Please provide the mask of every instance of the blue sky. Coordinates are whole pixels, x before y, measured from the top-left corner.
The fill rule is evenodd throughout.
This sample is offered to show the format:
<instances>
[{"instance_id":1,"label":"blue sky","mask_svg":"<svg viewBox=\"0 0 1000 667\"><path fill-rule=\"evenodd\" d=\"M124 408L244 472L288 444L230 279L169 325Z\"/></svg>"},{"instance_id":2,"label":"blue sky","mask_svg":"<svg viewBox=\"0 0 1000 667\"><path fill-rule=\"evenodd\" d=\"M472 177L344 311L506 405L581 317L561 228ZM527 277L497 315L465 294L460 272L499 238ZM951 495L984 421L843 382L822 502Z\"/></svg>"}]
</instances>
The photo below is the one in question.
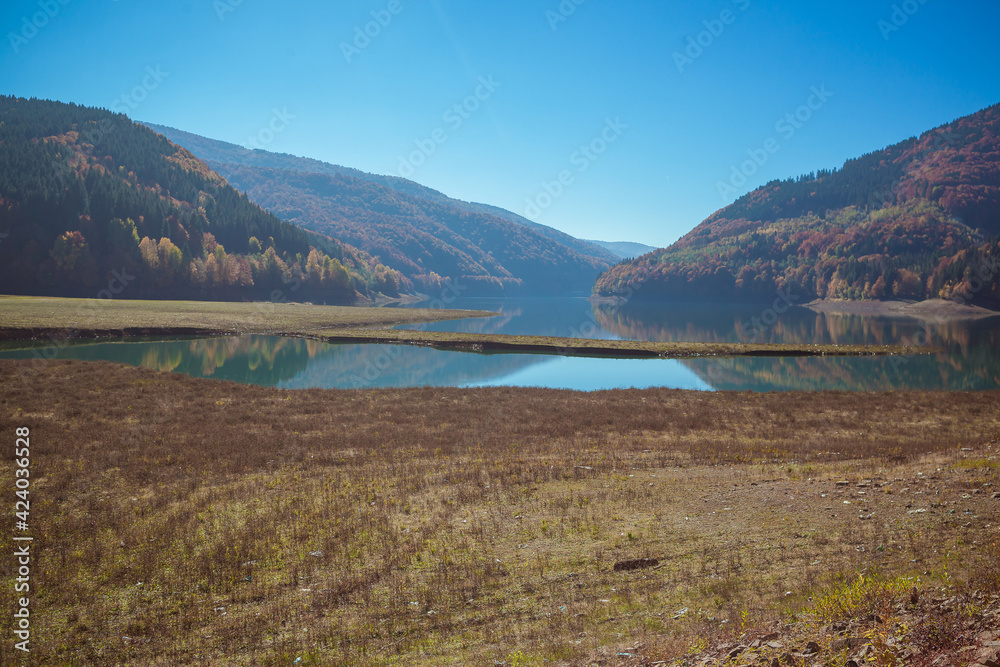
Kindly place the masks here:
<instances>
[{"instance_id":1,"label":"blue sky","mask_svg":"<svg viewBox=\"0 0 1000 667\"><path fill-rule=\"evenodd\" d=\"M580 237L667 245L735 197L767 181L829 167L1000 101L999 3L937 0L814 2L743 0L611 2L607 0L507 0L500 2L445 0L363 0L335 2L251 0L7 0L0 11L0 92L125 110L130 116L241 144L312 157L373 172L403 174L455 197L498 205Z\"/></svg>"}]
</instances>

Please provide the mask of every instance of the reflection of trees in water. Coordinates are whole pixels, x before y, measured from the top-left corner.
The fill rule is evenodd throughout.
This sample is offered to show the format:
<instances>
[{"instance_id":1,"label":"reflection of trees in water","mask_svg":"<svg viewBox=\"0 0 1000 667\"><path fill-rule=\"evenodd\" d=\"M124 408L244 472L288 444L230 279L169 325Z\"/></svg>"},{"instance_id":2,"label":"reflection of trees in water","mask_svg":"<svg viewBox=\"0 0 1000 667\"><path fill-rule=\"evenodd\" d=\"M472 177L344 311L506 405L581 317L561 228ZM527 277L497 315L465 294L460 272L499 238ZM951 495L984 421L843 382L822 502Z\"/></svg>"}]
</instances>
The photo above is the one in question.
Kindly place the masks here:
<instances>
[{"instance_id":1,"label":"reflection of trees in water","mask_svg":"<svg viewBox=\"0 0 1000 667\"><path fill-rule=\"evenodd\" d=\"M756 335L757 342L794 343L851 344L857 343L890 344L913 340L919 331L926 333L933 344L964 349L976 344L974 338L986 335L996 336L1000 331L1000 318L974 321L957 321L929 324L909 319L816 313L804 308L795 308L779 315L776 321L765 316L766 308L757 310L691 307L673 304L658 307L642 304L617 308L595 303L593 310L595 318L601 326L621 337L643 340L663 341L740 342Z\"/></svg>"},{"instance_id":2,"label":"reflection of trees in water","mask_svg":"<svg viewBox=\"0 0 1000 667\"><path fill-rule=\"evenodd\" d=\"M940 353L902 358L750 358L683 361L686 366L715 388L740 390L831 389L933 389L976 390L1000 388L1000 318L972 321L954 321L930 325L906 319L818 313L802 308L790 310L768 324L763 311L689 307L672 304L659 307L642 304L632 307L628 304L620 308L595 305L593 311L598 324L624 338L665 341L732 342L754 340L741 333L757 331L755 341L768 343L875 344L929 344L943 349Z\"/></svg>"},{"instance_id":3,"label":"reflection of trees in water","mask_svg":"<svg viewBox=\"0 0 1000 667\"><path fill-rule=\"evenodd\" d=\"M422 347L371 345L333 345L320 341L272 336L244 336L173 340L138 340L92 343L75 342L59 348L57 357L91 361L104 360L139 366L162 372L179 372L195 377L205 377L267 386L348 388L363 387L446 386L497 378L550 359L544 356L499 354L493 355L441 351ZM24 349L5 352L3 357L31 359L38 355L38 350Z\"/></svg>"},{"instance_id":4,"label":"reflection of trees in water","mask_svg":"<svg viewBox=\"0 0 1000 667\"><path fill-rule=\"evenodd\" d=\"M143 367L163 372L172 372L183 362L184 356L184 350L179 346L175 345L167 347L163 346L149 345L142 350L142 357L139 363Z\"/></svg>"},{"instance_id":5,"label":"reflection of trees in water","mask_svg":"<svg viewBox=\"0 0 1000 667\"><path fill-rule=\"evenodd\" d=\"M319 387L334 388L432 386L451 386L497 378L550 359L540 355L482 354L438 350L414 346L366 345L345 344L328 346L313 358L306 369L281 385L287 388Z\"/></svg>"},{"instance_id":6,"label":"reflection of trees in water","mask_svg":"<svg viewBox=\"0 0 1000 667\"><path fill-rule=\"evenodd\" d=\"M272 386L302 371L321 344L315 341L269 336L242 336L184 340L117 343L101 344L113 347L103 349L100 358L142 366L159 371L179 372L196 377L206 377Z\"/></svg>"},{"instance_id":7,"label":"reflection of trees in water","mask_svg":"<svg viewBox=\"0 0 1000 667\"><path fill-rule=\"evenodd\" d=\"M870 390L874 391L897 390L986 390L1000 388L1000 368L995 357L979 347L968 357L947 353L899 358L850 357L834 358L742 358L683 360L684 364L715 389L726 390L779 391L786 390Z\"/></svg>"}]
</instances>

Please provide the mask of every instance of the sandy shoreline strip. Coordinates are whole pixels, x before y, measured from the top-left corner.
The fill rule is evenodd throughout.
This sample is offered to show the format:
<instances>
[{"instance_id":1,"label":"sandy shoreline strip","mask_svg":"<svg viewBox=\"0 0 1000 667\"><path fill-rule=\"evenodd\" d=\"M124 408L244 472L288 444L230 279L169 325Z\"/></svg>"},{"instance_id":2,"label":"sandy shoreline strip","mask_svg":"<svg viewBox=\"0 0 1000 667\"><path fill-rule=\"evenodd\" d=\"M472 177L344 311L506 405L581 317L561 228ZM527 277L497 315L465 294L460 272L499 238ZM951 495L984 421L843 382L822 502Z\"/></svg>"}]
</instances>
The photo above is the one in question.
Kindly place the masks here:
<instances>
[{"instance_id":1,"label":"sandy shoreline strip","mask_svg":"<svg viewBox=\"0 0 1000 667\"><path fill-rule=\"evenodd\" d=\"M820 313L894 317L904 317L922 320L951 321L986 318L1000 316L1000 312L977 306L971 306L941 299L932 299L918 302L894 301L813 300L803 306Z\"/></svg>"}]
</instances>

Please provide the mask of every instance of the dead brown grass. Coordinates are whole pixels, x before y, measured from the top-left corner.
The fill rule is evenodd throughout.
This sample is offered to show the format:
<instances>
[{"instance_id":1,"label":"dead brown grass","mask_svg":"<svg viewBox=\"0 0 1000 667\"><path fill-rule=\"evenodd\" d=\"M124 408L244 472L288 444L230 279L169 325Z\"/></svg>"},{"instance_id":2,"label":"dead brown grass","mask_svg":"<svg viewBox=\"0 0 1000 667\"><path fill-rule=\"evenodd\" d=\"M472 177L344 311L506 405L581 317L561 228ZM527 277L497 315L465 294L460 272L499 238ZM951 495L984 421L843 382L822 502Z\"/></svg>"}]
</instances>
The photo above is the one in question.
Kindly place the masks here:
<instances>
[{"instance_id":1,"label":"dead brown grass","mask_svg":"<svg viewBox=\"0 0 1000 667\"><path fill-rule=\"evenodd\" d=\"M998 546L995 460L1000 431L1000 393L844 393L718 394L672 390L624 390L589 393L538 389L280 390L195 379L105 363L51 362L29 376L19 373L22 362L0 361L0 378L26 378L0 384L0 432L32 428L32 525L40 558L33 572L37 660L48 663L158 665L201 664L325 664L577 664L597 652L641 642L667 657L685 654L701 638L722 638L797 612L815 588L877 564L885 571L955 580ZM659 568L614 573L615 561L648 557L659 558ZM10 458L0 464L0 496L14 497ZM12 609L12 582L4 569L0 605ZM3 643L0 661L12 659L10 642Z\"/></svg>"},{"instance_id":2,"label":"dead brown grass","mask_svg":"<svg viewBox=\"0 0 1000 667\"><path fill-rule=\"evenodd\" d=\"M492 315L487 312L434 309L356 307L346 306L320 306L300 303L256 302L159 301L116 299L82 299L23 296L0 296L0 339L15 339L31 337L72 337L102 335L120 335L124 332L192 333L261 334L302 331L321 331L337 327L386 326L407 323L426 322Z\"/></svg>"}]
</instances>

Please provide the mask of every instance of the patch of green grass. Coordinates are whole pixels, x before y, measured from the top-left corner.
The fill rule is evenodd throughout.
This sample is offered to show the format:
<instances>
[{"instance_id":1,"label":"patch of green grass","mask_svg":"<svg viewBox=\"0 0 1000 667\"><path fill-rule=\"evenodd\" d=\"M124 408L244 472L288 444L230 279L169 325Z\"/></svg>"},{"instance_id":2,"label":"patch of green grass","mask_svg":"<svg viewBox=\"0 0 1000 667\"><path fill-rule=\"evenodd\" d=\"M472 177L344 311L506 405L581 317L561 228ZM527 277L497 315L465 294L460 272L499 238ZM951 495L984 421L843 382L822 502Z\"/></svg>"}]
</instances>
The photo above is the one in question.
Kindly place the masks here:
<instances>
[{"instance_id":1,"label":"patch of green grass","mask_svg":"<svg viewBox=\"0 0 1000 667\"><path fill-rule=\"evenodd\" d=\"M915 582L912 578L884 576L877 572L869 574L861 574L855 580L830 587L816 598L813 605L812 613L820 625L840 621L848 621L859 617L884 613L886 609L891 610L899 597L913 589Z\"/></svg>"},{"instance_id":2,"label":"patch of green grass","mask_svg":"<svg viewBox=\"0 0 1000 667\"><path fill-rule=\"evenodd\" d=\"M955 464L956 468L967 470L1000 470L1000 462L994 459L982 458L965 458L958 460Z\"/></svg>"}]
</instances>

